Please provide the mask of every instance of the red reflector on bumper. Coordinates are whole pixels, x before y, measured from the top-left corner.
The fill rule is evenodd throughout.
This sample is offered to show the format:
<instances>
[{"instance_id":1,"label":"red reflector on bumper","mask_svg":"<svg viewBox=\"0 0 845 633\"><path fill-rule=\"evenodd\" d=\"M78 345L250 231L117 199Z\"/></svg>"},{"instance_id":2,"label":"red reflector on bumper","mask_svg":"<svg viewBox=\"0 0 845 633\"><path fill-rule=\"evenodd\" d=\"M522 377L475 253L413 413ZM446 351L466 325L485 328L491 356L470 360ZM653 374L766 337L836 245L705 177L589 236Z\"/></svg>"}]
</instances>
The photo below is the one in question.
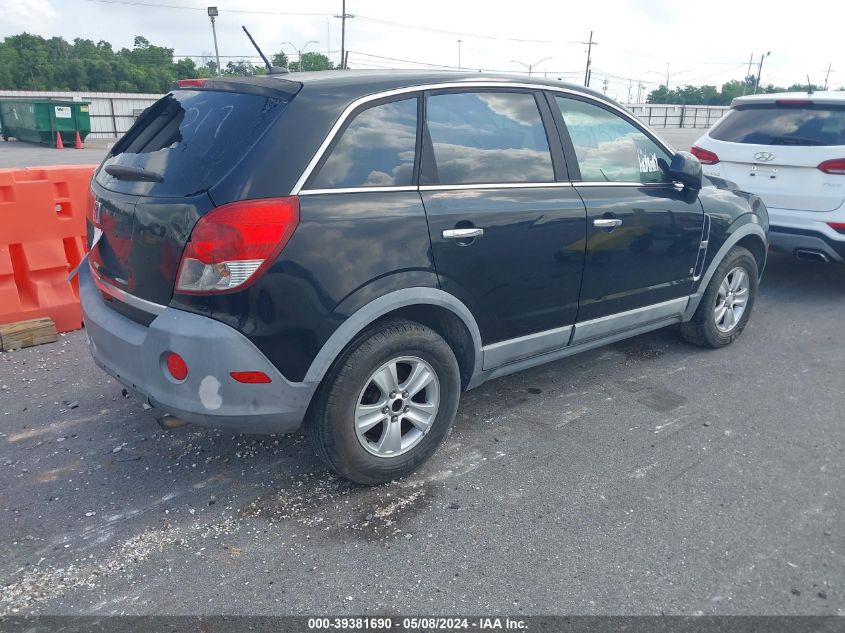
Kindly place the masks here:
<instances>
[{"instance_id":1,"label":"red reflector on bumper","mask_svg":"<svg viewBox=\"0 0 845 633\"><path fill-rule=\"evenodd\" d=\"M229 373L231 377L238 382L249 384L262 384L271 383L271 379L263 372L259 371L237 371Z\"/></svg>"},{"instance_id":2,"label":"red reflector on bumper","mask_svg":"<svg viewBox=\"0 0 845 633\"><path fill-rule=\"evenodd\" d=\"M182 357L175 353L169 352L166 358L166 366L168 371L173 378L178 381L184 381L188 374L188 368L186 363Z\"/></svg>"}]
</instances>

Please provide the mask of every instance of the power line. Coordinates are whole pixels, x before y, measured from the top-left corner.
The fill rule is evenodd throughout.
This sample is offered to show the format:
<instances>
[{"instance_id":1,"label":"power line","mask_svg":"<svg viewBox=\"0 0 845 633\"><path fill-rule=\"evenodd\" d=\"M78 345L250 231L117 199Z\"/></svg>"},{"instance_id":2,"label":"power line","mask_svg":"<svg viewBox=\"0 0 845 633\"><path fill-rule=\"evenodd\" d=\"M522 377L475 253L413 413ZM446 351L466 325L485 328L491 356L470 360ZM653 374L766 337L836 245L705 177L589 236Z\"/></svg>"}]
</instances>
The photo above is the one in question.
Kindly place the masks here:
<instances>
[{"instance_id":1,"label":"power line","mask_svg":"<svg viewBox=\"0 0 845 633\"><path fill-rule=\"evenodd\" d=\"M503 36L499 36L448 30L382 19L358 14L356 18L381 25L430 32L453 36L479 39L528 43L563 44L578 44L581 42L575 41L569 41L542 39L519 38Z\"/></svg>"},{"instance_id":2,"label":"power line","mask_svg":"<svg viewBox=\"0 0 845 633\"><path fill-rule=\"evenodd\" d=\"M162 8L182 10L189 10L200 11L204 13L207 11L207 7L197 7L176 5L138 0L87 0L85 1L109 4L115 4L131 6L138 6L154 8ZM325 17L329 17L333 14L325 13L297 12L267 11L239 9L224 9L225 12L230 13L268 15Z\"/></svg>"}]
</instances>

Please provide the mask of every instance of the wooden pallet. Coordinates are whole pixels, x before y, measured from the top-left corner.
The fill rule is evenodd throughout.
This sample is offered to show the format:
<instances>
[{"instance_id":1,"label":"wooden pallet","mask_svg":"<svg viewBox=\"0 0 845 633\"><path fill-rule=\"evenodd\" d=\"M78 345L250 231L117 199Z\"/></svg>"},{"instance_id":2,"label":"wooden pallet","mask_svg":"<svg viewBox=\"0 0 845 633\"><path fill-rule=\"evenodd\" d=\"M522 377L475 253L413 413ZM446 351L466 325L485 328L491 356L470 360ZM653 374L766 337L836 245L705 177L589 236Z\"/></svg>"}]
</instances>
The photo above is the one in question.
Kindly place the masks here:
<instances>
[{"instance_id":1,"label":"wooden pallet","mask_svg":"<svg viewBox=\"0 0 845 633\"><path fill-rule=\"evenodd\" d=\"M8 351L57 341L58 336L54 321L48 317L14 322L0 325L0 351Z\"/></svg>"}]
</instances>

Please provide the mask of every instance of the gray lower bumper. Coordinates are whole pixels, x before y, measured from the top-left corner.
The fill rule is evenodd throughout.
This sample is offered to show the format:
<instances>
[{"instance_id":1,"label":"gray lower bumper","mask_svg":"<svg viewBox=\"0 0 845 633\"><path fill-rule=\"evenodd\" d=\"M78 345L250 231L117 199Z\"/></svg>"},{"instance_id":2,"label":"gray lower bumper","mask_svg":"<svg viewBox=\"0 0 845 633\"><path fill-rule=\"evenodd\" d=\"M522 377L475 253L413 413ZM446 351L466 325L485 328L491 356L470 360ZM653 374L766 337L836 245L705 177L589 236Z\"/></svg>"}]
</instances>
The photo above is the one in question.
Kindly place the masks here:
<instances>
[{"instance_id":1,"label":"gray lower bumper","mask_svg":"<svg viewBox=\"0 0 845 633\"><path fill-rule=\"evenodd\" d=\"M830 261L841 263L845 263L845 240L838 242L833 242L820 235L814 235L807 231L798 232L788 228L772 227L769 234L770 245L773 250L794 254L799 250L813 251L823 253L827 256Z\"/></svg>"},{"instance_id":2,"label":"gray lower bumper","mask_svg":"<svg viewBox=\"0 0 845 633\"><path fill-rule=\"evenodd\" d=\"M80 272L80 294L90 349L96 363L152 406L198 425L252 433L286 433L295 431L300 425L317 384L289 383L261 352L243 335L229 326L209 318L168 307L146 328L107 307L86 265ZM189 369L188 379L181 383L174 381L164 370L164 356L169 350L184 357ZM273 381L268 384L241 384L230 377L230 371L264 371Z\"/></svg>"}]
</instances>

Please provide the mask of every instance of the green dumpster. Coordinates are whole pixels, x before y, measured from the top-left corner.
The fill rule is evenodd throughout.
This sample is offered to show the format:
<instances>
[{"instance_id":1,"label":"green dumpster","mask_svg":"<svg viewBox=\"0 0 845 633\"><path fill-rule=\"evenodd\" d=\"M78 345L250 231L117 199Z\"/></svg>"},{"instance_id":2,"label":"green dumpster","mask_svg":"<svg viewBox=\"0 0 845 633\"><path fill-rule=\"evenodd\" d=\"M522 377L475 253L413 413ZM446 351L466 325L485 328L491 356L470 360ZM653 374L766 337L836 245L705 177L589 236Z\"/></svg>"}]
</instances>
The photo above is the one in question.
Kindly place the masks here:
<instances>
[{"instance_id":1,"label":"green dumpster","mask_svg":"<svg viewBox=\"0 0 845 633\"><path fill-rule=\"evenodd\" d=\"M42 98L2 98L0 102L0 132L5 141L12 137L19 140L55 146L57 132L60 133L64 144L72 147L78 131L82 142L91 131L89 108L91 103L77 101Z\"/></svg>"}]
</instances>

